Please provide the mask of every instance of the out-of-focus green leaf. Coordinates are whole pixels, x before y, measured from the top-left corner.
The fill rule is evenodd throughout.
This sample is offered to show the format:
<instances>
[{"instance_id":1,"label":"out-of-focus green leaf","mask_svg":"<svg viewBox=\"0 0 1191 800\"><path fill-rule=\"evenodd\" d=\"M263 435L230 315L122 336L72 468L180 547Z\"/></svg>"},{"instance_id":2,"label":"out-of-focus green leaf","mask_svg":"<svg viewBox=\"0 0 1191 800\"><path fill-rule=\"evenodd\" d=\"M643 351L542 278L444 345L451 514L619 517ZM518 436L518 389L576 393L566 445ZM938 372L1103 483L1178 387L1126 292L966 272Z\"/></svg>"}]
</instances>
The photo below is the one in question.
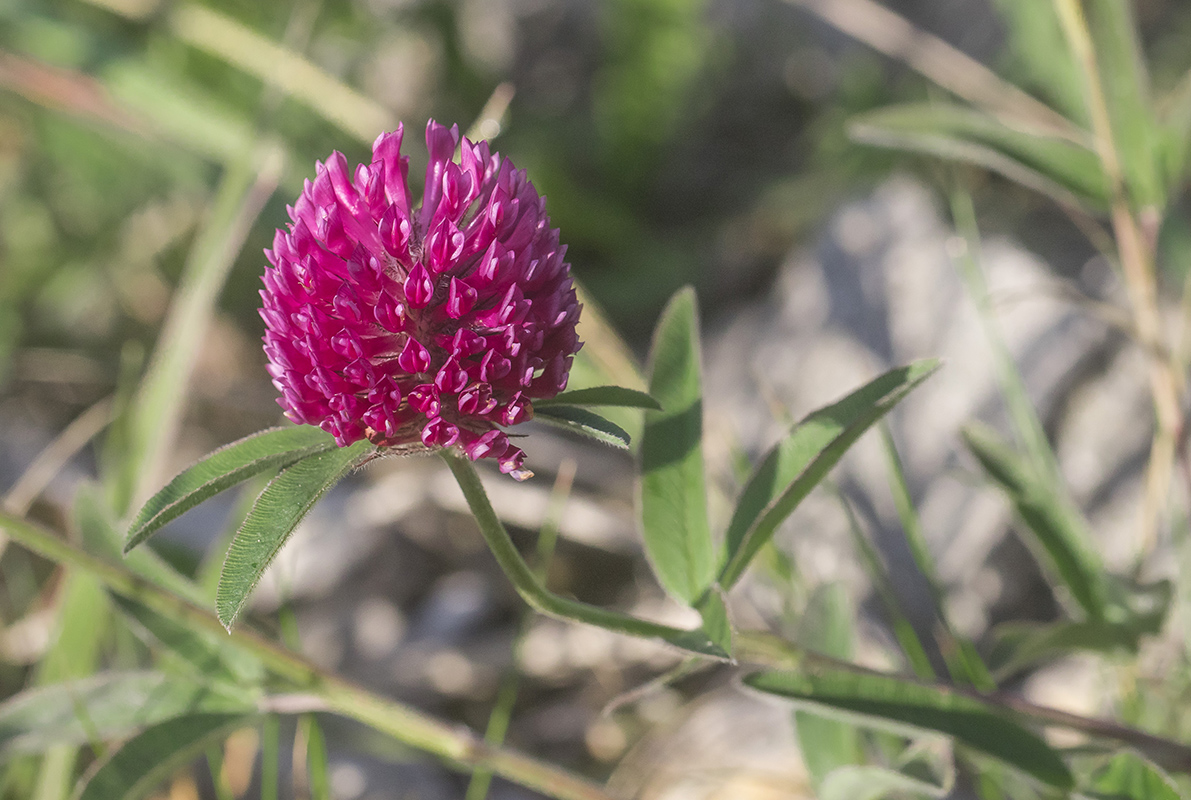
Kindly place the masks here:
<instances>
[{"instance_id":1,"label":"out-of-focus green leaf","mask_svg":"<svg viewBox=\"0 0 1191 800\"><path fill-rule=\"evenodd\" d=\"M113 595L114 603L151 638L182 658L195 670L197 678L204 682L225 681L241 687L262 685L265 675L264 666L256 657L231 645L228 639L204 631L194 630L154 611L131 599Z\"/></svg>"},{"instance_id":2,"label":"out-of-focus green leaf","mask_svg":"<svg viewBox=\"0 0 1191 800\"><path fill-rule=\"evenodd\" d=\"M1005 21L1008 33L1007 40L1008 72L1011 79L1015 79L1027 89L1036 89L1059 110L1071 119L1086 125L1087 112L1079 67L1064 36L1053 3L1034 0L996 0L996 5Z\"/></svg>"},{"instance_id":3,"label":"out-of-focus green leaf","mask_svg":"<svg viewBox=\"0 0 1191 800\"><path fill-rule=\"evenodd\" d=\"M85 547L91 551L119 561L122 535L114 523L103 492L96 484L82 483L76 492L74 500L75 520ZM197 604L205 603L205 598L200 588L176 570L151 549L146 548L125 557L125 565L134 572L158 586L165 588Z\"/></svg>"},{"instance_id":4,"label":"out-of-focus green leaf","mask_svg":"<svg viewBox=\"0 0 1191 800\"><path fill-rule=\"evenodd\" d=\"M731 622L723 594L718 591L709 591L701 598L696 606L701 615L703 621L702 628L708 638L726 653L732 653L732 631Z\"/></svg>"},{"instance_id":5,"label":"out-of-focus green leaf","mask_svg":"<svg viewBox=\"0 0 1191 800\"><path fill-rule=\"evenodd\" d=\"M110 671L92 677L58 683L21 692L0 703L0 756L7 757L21 753L38 753L57 745L87 743L92 736L116 738L181 714L204 712L251 712L255 706L248 694L208 688L190 681L168 677L159 672L145 671L126 672Z\"/></svg>"},{"instance_id":6,"label":"out-of-focus green leaf","mask_svg":"<svg viewBox=\"0 0 1191 800\"><path fill-rule=\"evenodd\" d=\"M719 581L726 590L734 585L758 550L770 539L777 528L838 461L858 438L939 367L938 360L923 360L887 372L836 403L813 412L795 426L766 456L756 468L743 490L725 536L725 549Z\"/></svg>"},{"instance_id":7,"label":"out-of-focus green leaf","mask_svg":"<svg viewBox=\"0 0 1191 800\"><path fill-rule=\"evenodd\" d=\"M701 348L695 293L689 288L679 291L669 303L658 324L651 347L649 392L662 405L662 411L647 411L640 449L641 464L640 503L644 542L654 570L663 586L673 595L692 604L710 587L714 574L714 555L708 518L702 442Z\"/></svg>"},{"instance_id":8,"label":"out-of-focus green leaf","mask_svg":"<svg viewBox=\"0 0 1191 800\"><path fill-rule=\"evenodd\" d=\"M912 104L886 108L857 117L849 125L849 134L859 142L925 153L951 160L969 163L997 172L1014 181L1048 195L1069 206L1089 206L1096 209L1108 208L1111 191L1098 157L1093 150L1065 139L1014 129L983 113L958 106L939 104Z\"/></svg>"},{"instance_id":9,"label":"out-of-focus green leaf","mask_svg":"<svg viewBox=\"0 0 1191 800\"><path fill-rule=\"evenodd\" d=\"M587 409L568 405L542 407L538 409L535 405L534 418L540 422L591 438L606 444L623 449L628 449L630 442L629 434L617 425L601 416Z\"/></svg>"},{"instance_id":10,"label":"out-of-focus green leaf","mask_svg":"<svg viewBox=\"0 0 1191 800\"><path fill-rule=\"evenodd\" d=\"M216 595L216 611L221 622L230 629L265 571L298 524L324 494L373 452L372 444L364 440L350 446L317 453L289 467L272 480L258 498L228 550Z\"/></svg>"},{"instance_id":11,"label":"out-of-focus green leaf","mask_svg":"<svg viewBox=\"0 0 1191 800\"><path fill-rule=\"evenodd\" d=\"M303 425L294 427L270 429L253 434L216 450L178 475L166 486L146 502L131 525L123 548L126 553L148 538L168 522L213 496L257 474L274 469L282 469L311 455L334 448L336 444L330 435L315 426Z\"/></svg>"},{"instance_id":12,"label":"out-of-focus green leaf","mask_svg":"<svg viewBox=\"0 0 1191 800\"><path fill-rule=\"evenodd\" d=\"M936 785L910 776L895 770L874 766L843 766L828 774L821 783L816 794L818 800L880 800L889 796L919 798L940 798L950 794L950 785Z\"/></svg>"},{"instance_id":13,"label":"out-of-focus green leaf","mask_svg":"<svg viewBox=\"0 0 1191 800\"><path fill-rule=\"evenodd\" d=\"M1105 765L1098 769L1085 781L1081 781L1081 794L1096 800L1186 800L1171 777L1141 755L1129 750L1124 750L1115 754Z\"/></svg>"},{"instance_id":14,"label":"out-of-focus green leaf","mask_svg":"<svg viewBox=\"0 0 1191 800\"><path fill-rule=\"evenodd\" d=\"M1102 89L1125 185L1135 208L1164 207L1166 203L1165 187L1159 172L1159 131L1155 112L1151 103L1149 81L1131 3L1120 0L1082 0L1092 40Z\"/></svg>"},{"instance_id":15,"label":"out-of-focus green leaf","mask_svg":"<svg viewBox=\"0 0 1191 800\"><path fill-rule=\"evenodd\" d=\"M994 644L988 658L997 676L1006 679L1027 668L1048 660L1062 657L1077 651L1111 652L1119 650L1135 652L1140 636L1140 631L1127 625L1093 621L1048 623L1005 623L994 630Z\"/></svg>"},{"instance_id":16,"label":"out-of-focus green leaf","mask_svg":"<svg viewBox=\"0 0 1191 800\"><path fill-rule=\"evenodd\" d=\"M1105 620L1108 599L1107 578L1102 564L1091 543L1091 537L1081 516L1064 497L1050 491L1050 482L1031 468L1027 458L1017 453L987 427L972 425L962 431L965 443L989 476L1008 496L1019 516L1032 533L1034 539L1044 553L1052 571L1091 620Z\"/></svg>"},{"instance_id":17,"label":"out-of-focus green leaf","mask_svg":"<svg viewBox=\"0 0 1191 800\"><path fill-rule=\"evenodd\" d=\"M99 765L75 794L74 800L139 800L147 796L164 781L196 757L211 743L220 741L234 730L250 722L251 716L238 713L199 713L173 718L149 727L128 741L106 760Z\"/></svg>"},{"instance_id":18,"label":"out-of-focus green leaf","mask_svg":"<svg viewBox=\"0 0 1191 800\"><path fill-rule=\"evenodd\" d=\"M1187 169L1191 152L1191 70L1182 77L1178 84L1161 102L1158 153L1165 181L1165 188L1168 196L1179 191L1187 179Z\"/></svg>"},{"instance_id":19,"label":"out-of-focus green leaf","mask_svg":"<svg viewBox=\"0 0 1191 800\"><path fill-rule=\"evenodd\" d=\"M796 710L794 714L796 732L803 760L821 798L827 777L841 767L865 763L860 733L854 725L805 710ZM844 585L837 582L819 586L812 596L800 621L797 639L800 645L841 660L850 660L853 656L852 609Z\"/></svg>"},{"instance_id":20,"label":"out-of-focus green leaf","mask_svg":"<svg viewBox=\"0 0 1191 800\"><path fill-rule=\"evenodd\" d=\"M635 408L655 410L663 410L657 400L645 392L618 386L597 386L589 388L578 389L561 393L553 398L534 401L534 409L563 405L582 406L601 406Z\"/></svg>"},{"instance_id":21,"label":"out-of-focus green leaf","mask_svg":"<svg viewBox=\"0 0 1191 800\"><path fill-rule=\"evenodd\" d=\"M755 689L799 702L827 713L842 713L896 730L934 731L952 737L956 742L995 757L1054 787L1067 790L1073 786L1073 777L1063 761L1041 738L1001 714L996 707L976 699L939 688L914 683L892 676L817 669L813 672L758 672L744 677L745 684Z\"/></svg>"}]
</instances>

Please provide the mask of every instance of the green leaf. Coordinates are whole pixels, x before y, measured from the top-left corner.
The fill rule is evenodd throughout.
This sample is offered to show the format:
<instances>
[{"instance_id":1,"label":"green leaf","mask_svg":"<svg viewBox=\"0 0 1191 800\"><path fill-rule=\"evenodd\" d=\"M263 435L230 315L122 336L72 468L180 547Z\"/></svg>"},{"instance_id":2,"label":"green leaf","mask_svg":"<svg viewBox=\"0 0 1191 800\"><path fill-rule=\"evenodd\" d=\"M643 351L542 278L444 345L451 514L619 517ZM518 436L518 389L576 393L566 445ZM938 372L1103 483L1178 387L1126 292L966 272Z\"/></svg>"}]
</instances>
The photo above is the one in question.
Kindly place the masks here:
<instances>
[{"instance_id":1,"label":"green leaf","mask_svg":"<svg viewBox=\"0 0 1191 800\"><path fill-rule=\"evenodd\" d=\"M140 800L196 757L210 744L221 740L236 729L250 722L251 716L238 713L199 713L173 718L150 727L128 741L97 768L74 795L74 800Z\"/></svg>"},{"instance_id":2,"label":"green leaf","mask_svg":"<svg viewBox=\"0 0 1191 800\"><path fill-rule=\"evenodd\" d=\"M824 797L823 787L829 775L841 767L864 763L864 755L860 733L854 725L807 710L796 710L794 714L796 732L802 757L820 798ZM846 589L840 582L819 586L812 596L799 623L797 642L810 649L843 660L851 660L853 653L852 611Z\"/></svg>"},{"instance_id":3,"label":"green leaf","mask_svg":"<svg viewBox=\"0 0 1191 800\"><path fill-rule=\"evenodd\" d=\"M1187 169L1191 152L1191 71L1187 71L1178 84L1161 102L1161 116L1157 156L1162 166L1167 194L1172 194L1180 190L1187 177Z\"/></svg>"},{"instance_id":4,"label":"green leaf","mask_svg":"<svg viewBox=\"0 0 1191 800\"><path fill-rule=\"evenodd\" d=\"M319 452L287 468L271 481L259 497L229 547L216 595L216 609L219 619L229 630L265 571L298 524L322 496L373 452L372 445L364 440L347 447Z\"/></svg>"},{"instance_id":5,"label":"green leaf","mask_svg":"<svg viewBox=\"0 0 1191 800\"><path fill-rule=\"evenodd\" d=\"M777 528L838 461L858 438L939 367L939 361L924 360L887 372L836 403L813 412L795 426L766 456L756 468L743 490L725 536L725 553L718 582L726 589L734 585L758 551L773 535Z\"/></svg>"},{"instance_id":6,"label":"green leaf","mask_svg":"<svg viewBox=\"0 0 1191 800\"><path fill-rule=\"evenodd\" d=\"M1061 759L1041 738L1001 714L996 707L977 699L940 688L913 683L893 676L823 670L810 673L786 672L758 672L744 677L745 684L757 690L787 698L817 709L844 713L856 719L867 719L868 723L897 730L932 731L947 735L959 743L992 756L1029 774L1044 783L1063 789L1071 788L1074 782L1071 773Z\"/></svg>"},{"instance_id":7,"label":"green leaf","mask_svg":"<svg viewBox=\"0 0 1191 800\"><path fill-rule=\"evenodd\" d=\"M192 629L129 598L113 595L112 600L134 623L134 630L141 628L147 638L181 657L195 672L196 676L212 682L223 681L239 686L260 686L266 676L262 662L251 653L235 647L226 636L220 637L206 631Z\"/></svg>"},{"instance_id":8,"label":"green leaf","mask_svg":"<svg viewBox=\"0 0 1191 800\"><path fill-rule=\"evenodd\" d=\"M1118 651L1136 652L1141 634L1136 628L1127 625L1098 621L1056 622L1054 623L1004 623L993 630L994 644L988 657L997 677L1003 680L1037 664L1062 657L1077 651L1089 651L1103 653Z\"/></svg>"},{"instance_id":9,"label":"green leaf","mask_svg":"<svg viewBox=\"0 0 1191 800\"><path fill-rule=\"evenodd\" d=\"M991 116L959 106L940 104L908 104L881 109L855 118L847 128L851 137L864 143L923 153L979 166L999 173L1013 181L1048 195L1069 206L1089 206L1096 209L1108 208L1111 192L1098 156L1090 148L1067 140L1008 127Z\"/></svg>"},{"instance_id":10,"label":"green leaf","mask_svg":"<svg viewBox=\"0 0 1191 800\"><path fill-rule=\"evenodd\" d=\"M1151 103L1149 82L1137 27L1131 4L1120 0L1082 0L1096 56L1100 81L1125 184L1135 208L1162 207L1166 204L1165 187L1161 179L1158 158L1160 154L1158 122Z\"/></svg>"},{"instance_id":11,"label":"green leaf","mask_svg":"<svg viewBox=\"0 0 1191 800\"><path fill-rule=\"evenodd\" d=\"M702 630L708 638L726 654L730 654L732 650L732 627L730 618L723 593L713 588L700 599L696 607L702 618Z\"/></svg>"},{"instance_id":12,"label":"green leaf","mask_svg":"<svg viewBox=\"0 0 1191 800\"><path fill-rule=\"evenodd\" d=\"M692 605L711 585L714 575L714 553L708 519L702 441L701 353L695 293L689 287L678 292L667 305L655 332L650 355L650 394L658 400L664 410L646 412L641 448L640 508L645 546L657 578L668 592Z\"/></svg>"},{"instance_id":13,"label":"green leaf","mask_svg":"<svg viewBox=\"0 0 1191 800\"><path fill-rule=\"evenodd\" d=\"M1092 620L1104 620L1107 611L1108 589L1104 569L1092 543L1090 534L1082 517L1061 494L1051 490L1050 481L1033 469L1027 456L1019 455L989 429L972 425L964 429L963 436L968 447L989 476L1008 496L1020 518L1034 535L1034 539L1046 555L1046 561L1074 599Z\"/></svg>"},{"instance_id":14,"label":"green leaf","mask_svg":"<svg viewBox=\"0 0 1191 800\"><path fill-rule=\"evenodd\" d=\"M899 771L876 766L843 766L833 771L824 778L816 793L817 800L880 800L889 796L941 798L951 793L950 781L945 785L938 785L912 777Z\"/></svg>"},{"instance_id":15,"label":"green leaf","mask_svg":"<svg viewBox=\"0 0 1191 800\"><path fill-rule=\"evenodd\" d=\"M629 434L617 425L597 414L586 409L573 406L551 406L540 409L534 406L534 419L549 425L570 431L622 449L628 449L630 442Z\"/></svg>"},{"instance_id":16,"label":"green leaf","mask_svg":"<svg viewBox=\"0 0 1191 800\"><path fill-rule=\"evenodd\" d=\"M655 398L645 392L618 386L597 386L564 392L552 398L533 401L534 409L565 405L582 406L598 406L619 407L661 410L661 406Z\"/></svg>"},{"instance_id":17,"label":"green leaf","mask_svg":"<svg viewBox=\"0 0 1191 800\"><path fill-rule=\"evenodd\" d=\"M164 525L197 505L253 476L272 469L283 469L311 455L332 449L336 446L330 435L315 426L304 425L264 430L217 449L177 476L144 505L130 527L124 547L126 553L145 540Z\"/></svg>"},{"instance_id":18,"label":"green leaf","mask_svg":"<svg viewBox=\"0 0 1191 800\"><path fill-rule=\"evenodd\" d=\"M1097 800L1185 800L1174 781L1165 772L1136 752L1125 750L1115 754L1108 763L1094 773L1081 787L1081 793Z\"/></svg>"},{"instance_id":19,"label":"green leaf","mask_svg":"<svg viewBox=\"0 0 1191 800\"><path fill-rule=\"evenodd\" d=\"M126 672L110 671L96 676L23 691L0 703L0 757L6 758L19 753L37 753L62 744L84 744L96 735L106 739L125 736L137 730L186 713L209 712L229 712L246 713L255 709L249 695L224 689L216 690L191 681L170 678L159 672L145 671Z\"/></svg>"},{"instance_id":20,"label":"green leaf","mask_svg":"<svg viewBox=\"0 0 1191 800\"><path fill-rule=\"evenodd\" d=\"M1087 112L1079 67L1064 34L1053 3L1034 0L996 0L995 5L999 9L1007 27L1006 70L1009 78L1028 90L1035 90L1059 111L1081 125L1086 126Z\"/></svg>"},{"instance_id":21,"label":"green leaf","mask_svg":"<svg viewBox=\"0 0 1191 800\"><path fill-rule=\"evenodd\" d=\"M326 745L324 736L316 716L312 714L307 714L302 717L300 725L306 739L306 756L311 800L331 800L331 793Z\"/></svg>"}]
</instances>

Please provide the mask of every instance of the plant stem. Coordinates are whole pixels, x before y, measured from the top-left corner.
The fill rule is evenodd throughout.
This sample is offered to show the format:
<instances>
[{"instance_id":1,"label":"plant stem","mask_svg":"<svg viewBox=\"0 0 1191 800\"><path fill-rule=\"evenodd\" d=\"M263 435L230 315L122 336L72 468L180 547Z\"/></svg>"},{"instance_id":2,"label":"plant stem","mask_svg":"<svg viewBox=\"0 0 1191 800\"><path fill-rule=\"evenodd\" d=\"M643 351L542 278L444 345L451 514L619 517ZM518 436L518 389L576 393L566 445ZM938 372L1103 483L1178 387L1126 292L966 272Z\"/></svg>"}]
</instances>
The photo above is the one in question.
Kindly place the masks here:
<instances>
[{"instance_id":1,"label":"plant stem","mask_svg":"<svg viewBox=\"0 0 1191 800\"><path fill-rule=\"evenodd\" d=\"M658 639L697 654L723 658L728 656L699 629L685 630L640 619L624 613L609 610L554 595L545 588L520 554L492 507L474 466L466 457L449 448L438 451L453 473L477 522L481 533L500 566L523 599L537 611L560 619L586 623L612 631L645 638Z\"/></svg>"},{"instance_id":2,"label":"plant stem","mask_svg":"<svg viewBox=\"0 0 1191 800\"><path fill-rule=\"evenodd\" d=\"M614 800L613 796L582 777L508 749L490 746L467 729L443 723L409 706L375 694L336 675L325 672L302 657L242 627L230 633L232 643L259 659L271 672L318 699L327 710L357 720L409 746L432 754L467 770L483 769L559 800ZM0 511L0 524L12 541L53 562L85 571L117 594L133 600L192 629L229 635L214 615L112 563L102 560L35 524Z\"/></svg>"}]
</instances>

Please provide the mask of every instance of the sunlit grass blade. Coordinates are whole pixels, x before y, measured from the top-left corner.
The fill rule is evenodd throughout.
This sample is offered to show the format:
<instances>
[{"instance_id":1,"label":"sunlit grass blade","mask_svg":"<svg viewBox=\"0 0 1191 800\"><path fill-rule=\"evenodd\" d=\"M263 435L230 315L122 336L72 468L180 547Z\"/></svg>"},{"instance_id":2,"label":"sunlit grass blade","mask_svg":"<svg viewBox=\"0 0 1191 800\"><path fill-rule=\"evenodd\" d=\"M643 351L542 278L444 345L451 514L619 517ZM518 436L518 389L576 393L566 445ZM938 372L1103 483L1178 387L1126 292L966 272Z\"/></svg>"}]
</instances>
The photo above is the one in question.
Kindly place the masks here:
<instances>
[{"instance_id":1,"label":"sunlit grass blade","mask_svg":"<svg viewBox=\"0 0 1191 800\"><path fill-rule=\"evenodd\" d=\"M645 392L618 386L597 386L564 392L552 398L533 401L535 410L548 407L564 405L581 406L602 406L662 410L661 406L655 398Z\"/></svg>"},{"instance_id":2,"label":"sunlit grass blade","mask_svg":"<svg viewBox=\"0 0 1191 800\"><path fill-rule=\"evenodd\" d=\"M710 587L714 574L714 554L708 518L702 439L701 347L695 295L690 288L679 291L671 300L658 323L651 348L649 393L661 404L663 411L647 411L640 447L641 471L639 501L644 540L651 565L666 591L688 603L694 603Z\"/></svg>"},{"instance_id":3,"label":"sunlit grass blade","mask_svg":"<svg viewBox=\"0 0 1191 800\"><path fill-rule=\"evenodd\" d=\"M1111 200L1111 188L1094 150L1071 141L1008 127L991 116L967 108L942 104L912 104L881 109L853 119L848 128L851 137L864 143L924 153L950 160L973 164L999 173L1013 181L1045 194L1070 207L1105 209Z\"/></svg>"},{"instance_id":4,"label":"sunlit grass blade","mask_svg":"<svg viewBox=\"0 0 1191 800\"><path fill-rule=\"evenodd\" d=\"M795 426L766 456L756 468L742 492L725 537L725 552L718 582L726 589L735 584L758 551L772 536L778 527L821 480L858 438L939 367L938 360L924 360L885 373L836 403L813 412Z\"/></svg>"},{"instance_id":5,"label":"sunlit grass blade","mask_svg":"<svg viewBox=\"0 0 1191 800\"><path fill-rule=\"evenodd\" d=\"M591 438L606 444L622 449L628 449L630 442L629 434L617 425L601 416L584 408L566 405L552 406L540 409L535 405L534 418L540 422Z\"/></svg>"},{"instance_id":6,"label":"sunlit grass blade","mask_svg":"<svg viewBox=\"0 0 1191 800\"><path fill-rule=\"evenodd\" d=\"M124 546L126 553L148 538L163 526L195 506L253 476L272 469L283 469L305 458L337 446L329 434L313 426L304 425L295 427L269 429L251 435L216 450L177 476L166 486L145 503L131 525Z\"/></svg>"},{"instance_id":7,"label":"sunlit grass blade","mask_svg":"<svg viewBox=\"0 0 1191 800\"><path fill-rule=\"evenodd\" d=\"M73 800L141 800L211 744L220 741L237 728L252 721L250 716L234 713L199 713L177 717L149 727L125 743L108 759L100 763L74 796Z\"/></svg>"},{"instance_id":8,"label":"sunlit grass blade","mask_svg":"<svg viewBox=\"0 0 1191 800\"><path fill-rule=\"evenodd\" d=\"M1028 458L1016 452L990 430L982 426L970 425L962 431L965 443L984 469L989 478L1005 492L1018 515L1032 534L1032 541L1039 545L1046 564L1091 620L1104 620L1108 602L1106 574L1099 556L1090 546L1091 537L1081 516L1065 499L1049 490L1050 484L1032 468Z\"/></svg>"},{"instance_id":9,"label":"sunlit grass blade","mask_svg":"<svg viewBox=\"0 0 1191 800\"><path fill-rule=\"evenodd\" d=\"M1073 777L1061 758L1038 736L1005 716L994 705L938 687L927 686L884 675L818 670L812 672L758 672L744 677L745 684L757 690L787 698L828 713L842 713L848 718L899 731L934 731L952 737L956 742L988 754L1031 775L1043 783L1065 790L1073 787Z\"/></svg>"},{"instance_id":10,"label":"sunlit grass blade","mask_svg":"<svg viewBox=\"0 0 1191 800\"><path fill-rule=\"evenodd\" d=\"M221 622L230 629L265 571L293 531L317 501L333 486L367 458L374 449L366 440L344 448L336 448L313 455L289 467L272 480L259 497L229 547L216 595L216 612Z\"/></svg>"},{"instance_id":11,"label":"sunlit grass blade","mask_svg":"<svg viewBox=\"0 0 1191 800\"><path fill-rule=\"evenodd\" d=\"M217 691L192 682L150 671L108 671L101 674L23 691L0 703L0 755L8 756L20 753L37 753L60 744L86 744L96 735L106 739L117 738L185 713L198 712L247 712L253 710L253 704L246 696L232 692Z\"/></svg>"}]
</instances>

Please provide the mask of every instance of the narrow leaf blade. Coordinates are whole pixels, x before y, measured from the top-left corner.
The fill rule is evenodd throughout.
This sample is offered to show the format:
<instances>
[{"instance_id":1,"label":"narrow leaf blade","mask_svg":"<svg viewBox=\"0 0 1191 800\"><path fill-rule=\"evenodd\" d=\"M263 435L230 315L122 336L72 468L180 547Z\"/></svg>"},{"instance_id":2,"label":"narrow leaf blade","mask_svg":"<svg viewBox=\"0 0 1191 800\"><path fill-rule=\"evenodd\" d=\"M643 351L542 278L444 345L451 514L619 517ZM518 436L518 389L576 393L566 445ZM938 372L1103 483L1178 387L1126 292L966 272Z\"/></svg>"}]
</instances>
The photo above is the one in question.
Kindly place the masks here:
<instances>
[{"instance_id":1,"label":"narrow leaf blade","mask_svg":"<svg viewBox=\"0 0 1191 800\"><path fill-rule=\"evenodd\" d=\"M655 332L650 359L650 394L658 400L664 411L646 411L641 447L640 509L645 546L655 573L666 590L691 605L710 587L714 574L714 555L707 513L704 465L702 450L702 405L699 331L694 291L688 288L677 293L667 306Z\"/></svg>"},{"instance_id":2,"label":"narrow leaf blade","mask_svg":"<svg viewBox=\"0 0 1191 800\"><path fill-rule=\"evenodd\" d=\"M1178 789L1172 778L1152 763L1135 752L1125 750L1115 754L1110 761L1095 773L1083 788L1086 793L1092 797L1116 800L1186 800L1184 796Z\"/></svg>"},{"instance_id":3,"label":"narrow leaf blade","mask_svg":"<svg viewBox=\"0 0 1191 800\"><path fill-rule=\"evenodd\" d=\"M1103 566L1091 542L1091 537L1081 516L1060 493L1049 490L1049 482L1041 480L1027 458L1017 453L990 430L983 427L969 426L962 431L966 445L979 462L990 479L1006 493L1019 516L1034 536L1053 572L1092 620L1104 620L1107 606L1107 583Z\"/></svg>"},{"instance_id":4,"label":"narrow leaf blade","mask_svg":"<svg viewBox=\"0 0 1191 800\"><path fill-rule=\"evenodd\" d=\"M942 104L906 104L868 113L854 119L848 129L851 137L867 144L917 152L975 165L997 172L1018 183L1048 195L1069 206L1090 206L1097 209L1107 208L1111 194L1109 183L1096 153L1088 147L1066 140L1014 129L983 113L958 106Z\"/></svg>"},{"instance_id":5,"label":"narrow leaf blade","mask_svg":"<svg viewBox=\"0 0 1191 800\"><path fill-rule=\"evenodd\" d=\"M718 581L726 590L736 583L751 560L779 526L861 435L939 367L938 360L923 360L888 372L834 404L813 412L793 428L787 436L772 449L754 471L742 492L725 537L726 553Z\"/></svg>"},{"instance_id":6,"label":"narrow leaf blade","mask_svg":"<svg viewBox=\"0 0 1191 800\"><path fill-rule=\"evenodd\" d=\"M584 408L560 405L543 408L535 408L534 419L549 425L582 435L621 449L628 449L630 442L629 434L619 426L599 415Z\"/></svg>"},{"instance_id":7,"label":"narrow leaf blade","mask_svg":"<svg viewBox=\"0 0 1191 800\"><path fill-rule=\"evenodd\" d=\"M336 447L329 434L314 426L303 425L294 427L270 429L256 433L216 450L177 476L144 505L130 527L124 547L126 553L148 538L164 525L205 500L255 475L271 469L282 469L306 457Z\"/></svg>"},{"instance_id":8,"label":"narrow leaf blade","mask_svg":"<svg viewBox=\"0 0 1191 800\"><path fill-rule=\"evenodd\" d=\"M250 716L234 713L207 713L187 715L167 720L151 727L132 738L97 768L75 796L75 800L141 800L211 744L221 740L234 730L248 723Z\"/></svg>"},{"instance_id":9,"label":"narrow leaf blade","mask_svg":"<svg viewBox=\"0 0 1191 800\"><path fill-rule=\"evenodd\" d=\"M274 478L260 495L229 547L216 595L216 611L221 622L230 629L264 572L295 528L322 495L360 463L371 451L371 444L365 440L353 445L321 452L296 463Z\"/></svg>"},{"instance_id":10,"label":"narrow leaf blade","mask_svg":"<svg viewBox=\"0 0 1191 800\"><path fill-rule=\"evenodd\" d=\"M620 386L598 386L564 392L552 398L534 401L535 410L539 408L568 405L577 406L598 406L662 410L660 403L648 393Z\"/></svg>"},{"instance_id":11,"label":"narrow leaf blade","mask_svg":"<svg viewBox=\"0 0 1191 800\"><path fill-rule=\"evenodd\" d=\"M812 673L784 672L759 672L745 677L745 684L755 689L816 707L865 717L897 728L932 731L944 734L967 746L992 756L1029 774L1046 784L1068 790L1074 785L1073 775L1056 753L1038 736L997 712L993 707L977 699L938 688L909 682L893 676L826 670Z\"/></svg>"}]
</instances>

